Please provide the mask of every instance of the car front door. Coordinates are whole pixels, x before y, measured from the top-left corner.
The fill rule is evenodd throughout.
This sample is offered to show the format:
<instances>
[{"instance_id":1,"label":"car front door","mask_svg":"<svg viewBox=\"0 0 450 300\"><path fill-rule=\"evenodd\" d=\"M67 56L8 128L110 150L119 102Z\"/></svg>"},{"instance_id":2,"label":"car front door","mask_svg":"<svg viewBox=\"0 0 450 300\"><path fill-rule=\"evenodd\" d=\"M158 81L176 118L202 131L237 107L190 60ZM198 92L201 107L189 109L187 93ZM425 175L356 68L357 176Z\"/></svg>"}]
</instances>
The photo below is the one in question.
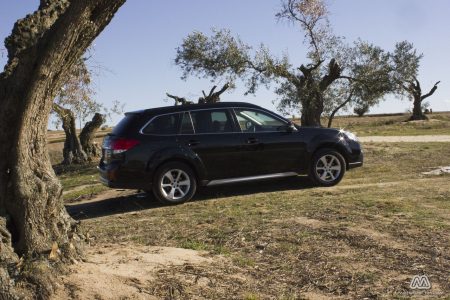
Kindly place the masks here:
<instances>
[{"instance_id":1,"label":"car front door","mask_svg":"<svg viewBox=\"0 0 450 300\"><path fill-rule=\"evenodd\" d=\"M245 164L250 176L267 174L291 172L297 172L305 168L306 160L304 156L305 154L306 144L302 137L302 133L292 126L286 121L275 115L262 110L249 108L235 108L234 111L237 122L242 132L241 139L243 147L242 155L242 160Z\"/></svg>"},{"instance_id":2,"label":"car front door","mask_svg":"<svg viewBox=\"0 0 450 300\"><path fill-rule=\"evenodd\" d=\"M181 145L188 147L199 157L205 167L206 174L208 180L231 178L238 177L241 169L240 159L241 145L240 133L235 123L230 109L225 108L223 109L210 109L194 110L184 113L181 125L181 130L178 139Z\"/></svg>"}]
</instances>

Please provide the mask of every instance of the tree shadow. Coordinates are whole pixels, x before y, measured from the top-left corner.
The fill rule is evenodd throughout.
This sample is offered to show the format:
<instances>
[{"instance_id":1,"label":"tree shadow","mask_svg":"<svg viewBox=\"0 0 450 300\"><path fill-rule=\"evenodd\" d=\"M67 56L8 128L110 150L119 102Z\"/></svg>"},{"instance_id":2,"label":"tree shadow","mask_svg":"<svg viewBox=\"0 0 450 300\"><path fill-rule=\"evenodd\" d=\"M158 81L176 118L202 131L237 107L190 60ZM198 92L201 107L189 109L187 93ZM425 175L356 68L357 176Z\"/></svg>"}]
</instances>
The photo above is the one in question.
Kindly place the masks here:
<instances>
[{"instance_id":1,"label":"tree shadow","mask_svg":"<svg viewBox=\"0 0 450 300\"><path fill-rule=\"evenodd\" d=\"M77 220L83 220L137 211L157 208L167 206L159 202L151 195L137 192L136 194L122 196L85 203L66 205L67 210L72 217ZM200 188L192 201L206 201L215 199L246 195L261 193L294 190L301 190L315 187L308 178L304 176L268 180L217 186L214 187Z\"/></svg>"}]
</instances>

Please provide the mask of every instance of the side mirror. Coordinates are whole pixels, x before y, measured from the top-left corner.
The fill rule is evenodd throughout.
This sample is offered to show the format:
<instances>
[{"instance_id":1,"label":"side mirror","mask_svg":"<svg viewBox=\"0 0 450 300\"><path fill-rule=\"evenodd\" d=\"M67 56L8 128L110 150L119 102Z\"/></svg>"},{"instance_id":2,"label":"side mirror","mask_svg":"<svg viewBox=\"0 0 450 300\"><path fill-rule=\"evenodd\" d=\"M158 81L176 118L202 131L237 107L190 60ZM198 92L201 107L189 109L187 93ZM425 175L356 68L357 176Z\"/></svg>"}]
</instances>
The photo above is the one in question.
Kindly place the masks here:
<instances>
[{"instance_id":1,"label":"side mirror","mask_svg":"<svg viewBox=\"0 0 450 300\"><path fill-rule=\"evenodd\" d=\"M289 123L286 127L286 132L292 133L291 132L297 131L297 129L294 124L295 123L290 122Z\"/></svg>"}]
</instances>

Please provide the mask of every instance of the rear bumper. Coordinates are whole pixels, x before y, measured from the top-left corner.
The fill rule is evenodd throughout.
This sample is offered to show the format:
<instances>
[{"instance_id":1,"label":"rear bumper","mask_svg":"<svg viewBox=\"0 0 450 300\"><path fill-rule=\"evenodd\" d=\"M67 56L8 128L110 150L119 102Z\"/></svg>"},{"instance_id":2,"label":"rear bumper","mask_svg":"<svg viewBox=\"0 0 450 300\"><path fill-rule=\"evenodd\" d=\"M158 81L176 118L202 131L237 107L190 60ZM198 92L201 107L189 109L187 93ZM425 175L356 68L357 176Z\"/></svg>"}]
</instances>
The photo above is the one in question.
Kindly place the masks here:
<instances>
[{"instance_id":1,"label":"rear bumper","mask_svg":"<svg viewBox=\"0 0 450 300\"><path fill-rule=\"evenodd\" d=\"M120 183L118 186L117 184L114 180L110 180L114 177L114 170L108 170L105 168L100 167L102 166L97 166L97 170L98 170L100 176L99 177L100 182L104 185L111 188L121 188Z\"/></svg>"},{"instance_id":2,"label":"rear bumper","mask_svg":"<svg viewBox=\"0 0 450 300\"><path fill-rule=\"evenodd\" d=\"M148 189L152 186L149 184L145 184L136 178L143 178L142 173L140 177L134 176L128 176L126 171L122 170L120 165L113 164L109 165L105 165L102 162L97 168L100 176L99 177L100 182L104 185L111 188L130 189Z\"/></svg>"}]
</instances>

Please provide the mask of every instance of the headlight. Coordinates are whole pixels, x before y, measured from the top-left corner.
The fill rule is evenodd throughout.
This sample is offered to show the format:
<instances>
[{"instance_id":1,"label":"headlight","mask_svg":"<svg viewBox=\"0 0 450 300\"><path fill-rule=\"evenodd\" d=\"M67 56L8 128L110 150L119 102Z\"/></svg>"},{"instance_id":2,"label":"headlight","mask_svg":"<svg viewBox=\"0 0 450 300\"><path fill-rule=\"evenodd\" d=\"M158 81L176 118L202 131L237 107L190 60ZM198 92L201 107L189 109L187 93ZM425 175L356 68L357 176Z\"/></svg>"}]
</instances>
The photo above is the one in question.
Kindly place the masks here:
<instances>
[{"instance_id":1,"label":"headlight","mask_svg":"<svg viewBox=\"0 0 450 300\"><path fill-rule=\"evenodd\" d=\"M346 131L342 131L343 134L349 139L354 141L358 141L358 139L356 135L351 132Z\"/></svg>"}]
</instances>

